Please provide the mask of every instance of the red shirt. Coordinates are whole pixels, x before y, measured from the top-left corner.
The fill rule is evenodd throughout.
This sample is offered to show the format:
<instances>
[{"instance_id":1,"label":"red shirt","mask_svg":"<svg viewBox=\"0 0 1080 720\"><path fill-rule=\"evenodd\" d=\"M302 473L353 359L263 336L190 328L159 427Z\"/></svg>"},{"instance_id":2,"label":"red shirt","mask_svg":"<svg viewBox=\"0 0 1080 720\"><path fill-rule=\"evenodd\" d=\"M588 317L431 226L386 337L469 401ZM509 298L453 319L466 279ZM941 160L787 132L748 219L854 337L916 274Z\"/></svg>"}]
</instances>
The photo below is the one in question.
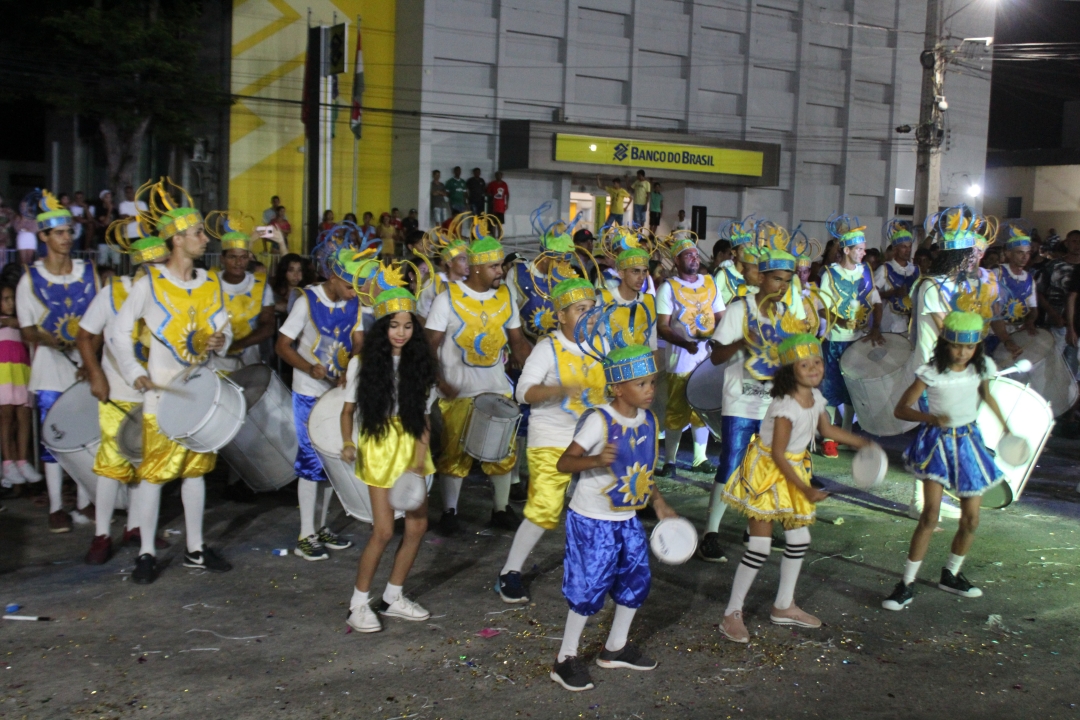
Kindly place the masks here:
<instances>
[{"instance_id":1,"label":"red shirt","mask_svg":"<svg viewBox=\"0 0 1080 720\"><path fill-rule=\"evenodd\" d=\"M487 187L487 193L492 199L492 211L496 213L505 213L509 198L509 190L506 182L495 180L489 183Z\"/></svg>"}]
</instances>

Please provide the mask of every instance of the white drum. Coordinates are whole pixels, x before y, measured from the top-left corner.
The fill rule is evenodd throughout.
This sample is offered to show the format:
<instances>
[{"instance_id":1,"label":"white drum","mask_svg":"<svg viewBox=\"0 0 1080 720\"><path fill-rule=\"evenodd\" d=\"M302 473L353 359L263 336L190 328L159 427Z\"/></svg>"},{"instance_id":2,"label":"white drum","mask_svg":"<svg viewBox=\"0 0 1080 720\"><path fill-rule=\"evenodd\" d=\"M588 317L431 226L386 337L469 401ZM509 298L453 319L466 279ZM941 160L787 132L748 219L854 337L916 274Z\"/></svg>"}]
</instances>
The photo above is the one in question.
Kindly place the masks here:
<instances>
[{"instance_id":1,"label":"white drum","mask_svg":"<svg viewBox=\"0 0 1080 720\"><path fill-rule=\"evenodd\" d=\"M91 395L89 382L78 382L59 396L45 417L41 433L42 444L48 449L61 467L92 497L96 496L97 478L93 468L100 443L100 432L98 400Z\"/></svg>"},{"instance_id":2,"label":"white drum","mask_svg":"<svg viewBox=\"0 0 1080 720\"><path fill-rule=\"evenodd\" d=\"M717 439L721 438L722 407L724 387L724 375L731 362L741 362L737 353L732 360L716 366L707 358L690 375L686 388L687 403L699 416Z\"/></svg>"},{"instance_id":3,"label":"white drum","mask_svg":"<svg viewBox=\"0 0 1080 720\"><path fill-rule=\"evenodd\" d=\"M141 464L142 458L143 437L142 433L143 415L143 409L141 403L126 414L120 425L117 435L118 452L136 468Z\"/></svg>"},{"instance_id":4,"label":"white drum","mask_svg":"<svg viewBox=\"0 0 1080 720\"><path fill-rule=\"evenodd\" d=\"M485 393L475 397L462 439L465 451L471 456L483 462L498 462L506 458L513 450L521 415L519 406L512 399L493 393Z\"/></svg>"},{"instance_id":5,"label":"white drum","mask_svg":"<svg viewBox=\"0 0 1080 720\"><path fill-rule=\"evenodd\" d=\"M654 528L650 537L650 546L657 559L666 564L673 565L683 564L693 556L697 546L697 533L693 525L684 518L680 517L662 520Z\"/></svg>"},{"instance_id":6,"label":"white drum","mask_svg":"<svg viewBox=\"0 0 1080 720\"><path fill-rule=\"evenodd\" d=\"M216 452L233 440L243 425L246 413L246 405L244 395L240 387L206 366L195 366L177 376L163 389L157 413L157 422L162 433L171 440L195 452L204 453Z\"/></svg>"},{"instance_id":7,"label":"white drum","mask_svg":"<svg viewBox=\"0 0 1080 720\"><path fill-rule=\"evenodd\" d=\"M909 340L901 335L892 333L885 333L881 337L886 341L884 345L876 346L869 342L855 341L843 354L840 362L841 372L858 417L858 422L863 431L879 437L903 434L918 424L894 418L894 410L904 392L914 379L907 369L912 350Z\"/></svg>"},{"instance_id":8,"label":"white drum","mask_svg":"<svg viewBox=\"0 0 1080 720\"><path fill-rule=\"evenodd\" d=\"M852 465L852 473L856 486L863 490L867 490L874 487L882 482L888 470L888 460L885 451L876 443L871 443L856 452Z\"/></svg>"},{"instance_id":9,"label":"white drum","mask_svg":"<svg viewBox=\"0 0 1080 720\"><path fill-rule=\"evenodd\" d=\"M1010 376L1021 383L1026 383L1049 403L1055 416L1060 416L1069 410L1076 402L1080 393L1076 382L1062 356L1055 347L1053 334L1044 329L1038 329L1034 336L1023 330L1012 333L1009 338L1017 343L1024 351L1016 360L1002 343L994 353L993 358L999 369L1011 367L1018 359L1026 359L1032 363L1032 369L1027 373L1016 373Z\"/></svg>"},{"instance_id":10,"label":"white drum","mask_svg":"<svg viewBox=\"0 0 1080 720\"><path fill-rule=\"evenodd\" d=\"M229 379L242 389L247 410L245 420L232 442L220 449L220 454L254 492L271 492L286 486L295 478L294 463L298 448L298 442L295 428L291 393L277 375L266 364L254 364L229 374Z\"/></svg>"}]
</instances>

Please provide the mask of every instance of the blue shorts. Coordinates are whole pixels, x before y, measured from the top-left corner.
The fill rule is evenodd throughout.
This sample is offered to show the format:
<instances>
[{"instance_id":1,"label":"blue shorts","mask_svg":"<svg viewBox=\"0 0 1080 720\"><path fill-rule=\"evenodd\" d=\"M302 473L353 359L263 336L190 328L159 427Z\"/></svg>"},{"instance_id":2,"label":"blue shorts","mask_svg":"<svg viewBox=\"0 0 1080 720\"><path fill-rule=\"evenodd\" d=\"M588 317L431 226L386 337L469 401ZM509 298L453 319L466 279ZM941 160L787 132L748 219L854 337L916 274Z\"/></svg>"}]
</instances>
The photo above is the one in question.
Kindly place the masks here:
<instances>
[{"instance_id":1,"label":"blue shorts","mask_svg":"<svg viewBox=\"0 0 1080 720\"><path fill-rule=\"evenodd\" d=\"M824 377L820 389L830 407L851 406L851 400L842 375L840 365L840 359L845 350L852 345L854 341L835 341L825 340L822 344L822 350L824 362Z\"/></svg>"},{"instance_id":2,"label":"blue shorts","mask_svg":"<svg viewBox=\"0 0 1080 720\"><path fill-rule=\"evenodd\" d=\"M39 410L40 426L44 427L45 418L53 405L63 392L56 391L48 391L40 390L35 392L36 403ZM49 463L57 463L57 460L45 446L41 443L40 448L40 458L42 462Z\"/></svg>"},{"instance_id":3,"label":"blue shorts","mask_svg":"<svg viewBox=\"0 0 1080 720\"><path fill-rule=\"evenodd\" d=\"M308 434L307 423L311 410L319 398L293 393L293 402L294 422L298 443L298 448L294 465L294 470L298 477L304 479L312 481L324 481L328 479L321 461L313 448Z\"/></svg>"},{"instance_id":4,"label":"blue shorts","mask_svg":"<svg viewBox=\"0 0 1080 720\"><path fill-rule=\"evenodd\" d=\"M731 475L740 468L753 434L759 433L761 421L743 417L723 415L721 421L721 447L720 464L715 477L715 482L722 485L726 483Z\"/></svg>"},{"instance_id":5,"label":"blue shorts","mask_svg":"<svg viewBox=\"0 0 1080 720\"><path fill-rule=\"evenodd\" d=\"M640 608L648 595L651 584L648 539L636 513L631 513L632 517L623 521L598 520L586 517L567 509L565 521L566 547L564 562L563 592L571 609L581 615L591 616L600 611L608 594L620 605L631 608Z\"/></svg>"}]
</instances>

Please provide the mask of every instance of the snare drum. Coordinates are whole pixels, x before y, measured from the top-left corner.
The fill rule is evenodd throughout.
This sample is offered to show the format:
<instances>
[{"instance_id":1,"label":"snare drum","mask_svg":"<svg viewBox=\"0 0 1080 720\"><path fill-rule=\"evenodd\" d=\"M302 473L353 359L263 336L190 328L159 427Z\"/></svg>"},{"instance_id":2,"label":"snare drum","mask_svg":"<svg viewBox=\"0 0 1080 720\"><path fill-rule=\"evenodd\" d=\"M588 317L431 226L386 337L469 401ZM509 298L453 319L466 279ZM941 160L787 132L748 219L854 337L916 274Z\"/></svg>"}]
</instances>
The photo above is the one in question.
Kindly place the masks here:
<instances>
[{"instance_id":1,"label":"snare drum","mask_svg":"<svg viewBox=\"0 0 1080 720\"><path fill-rule=\"evenodd\" d=\"M485 393L474 397L465 432L462 437L462 443L467 454L483 462L501 462L513 452L517 431L521 418L520 408L512 399L493 393Z\"/></svg>"},{"instance_id":2,"label":"snare drum","mask_svg":"<svg viewBox=\"0 0 1080 720\"><path fill-rule=\"evenodd\" d=\"M232 442L220 449L220 454L254 492L274 492L288 484L296 477L294 465L298 444L295 428L291 393L277 375L266 364L254 364L243 368L229 375L229 380L238 385L243 393L247 410L245 420Z\"/></svg>"},{"instance_id":3,"label":"snare drum","mask_svg":"<svg viewBox=\"0 0 1080 720\"><path fill-rule=\"evenodd\" d=\"M98 400L91 394L89 382L78 382L59 396L45 417L41 432L41 441L50 451L61 467L92 497L96 497L97 477L93 470L100 441L100 430Z\"/></svg>"},{"instance_id":4,"label":"snare drum","mask_svg":"<svg viewBox=\"0 0 1080 720\"><path fill-rule=\"evenodd\" d=\"M119 427L116 439L119 453L130 463L137 468L142 460L143 428L143 409L142 404L138 404L131 411L126 414Z\"/></svg>"},{"instance_id":5,"label":"snare drum","mask_svg":"<svg viewBox=\"0 0 1080 720\"><path fill-rule=\"evenodd\" d=\"M841 372L863 431L876 436L889 436L902 434L917 426L917 423L899 420L894 417L894 409L913 379L907 367L913 351L907 338L895 333L885 333L881 336L885 341L885 345L875 346L871 342L856 341L842 354L840 362Z\"/></svg>"},{"instance_id":6,"label":"snare drum","mask_svg":"<svg viewBox=\"0 0 1080 720\"><path fill-rule=\"evenodd\" d=\"M203 453L215 453L234 439L244 422L246 407L243 391L236 384L205 366L195 366L177 376L163 389L157 413L157 422L162 433L171 440L194 452Z\"/></svg>"},{"instance_id":7,"label":"snare drum","mask_svg":"<svg viewBox=\"0 0 1080 720\"><path fill-rule=\"evenodd\" d=\"M1009 338L1024 349L1020 357L1015 359L1004 345L999 346L992 356L999 369L1010 367L1019 359L1028 359L1032 364L1032 369L1027 373L1016 373L1011 376L1019 382L1026 383L1049 403L1055 416L1059 416L1066 412L1076 403L1078 396L1078 386L1060 352L1056 349L1053 335L1045 329L1038 329L1034 336L1023 330L1012 333Z\"/></svg>"},{"instance_id":8,"label":"snare drum","mask_svg":"<svg viewBox=\"0 0 1080 720\"><path fill-rule=\"evenodd\" d=\"M737 353L734 358L723 364L715 365L708 358L699 364L689 377L686 390L688 404L694 410L717 439L721 439L722 407L725 373L731 361L741 362L741 354Z\"/></svg>"}]
</instances>

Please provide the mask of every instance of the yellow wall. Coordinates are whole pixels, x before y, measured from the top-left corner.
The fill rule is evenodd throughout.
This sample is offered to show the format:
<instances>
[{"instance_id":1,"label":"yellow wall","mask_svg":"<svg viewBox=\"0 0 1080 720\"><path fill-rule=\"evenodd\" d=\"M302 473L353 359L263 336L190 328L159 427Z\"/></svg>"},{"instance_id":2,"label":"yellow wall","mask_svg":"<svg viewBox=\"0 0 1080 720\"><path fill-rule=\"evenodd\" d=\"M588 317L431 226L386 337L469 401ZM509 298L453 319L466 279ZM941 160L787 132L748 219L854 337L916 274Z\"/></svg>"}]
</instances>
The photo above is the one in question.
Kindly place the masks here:
<instances>
[{"instance_id":1,"label":"yellow wall","mask_svg":"<svg viewBox=\"0 0 1080 720\"><path fill-rule=\"evenodd\" d=\"M363 136L359 144L358 216L367 209L376 214L389 210L392 127L392 114L371 109L393 107L395 0L233 0L231 88L239 98L231 109L229 171L229 207L252 215L260 221L272 195L279 195L294 229L291 245L299 241L303 215L304 128L300 120L300 108L309 7L312 24L332 24L335 11L339 22L347 19L349 48L346 72L339 76L339 110L335 126L333 169L333 209L338 219L352 210L353 178L353 136L349 127L355 45L355 21L360 15L365 73ZM271 101L245 99L247 95Z\"/></svg>"}]
</instances>

